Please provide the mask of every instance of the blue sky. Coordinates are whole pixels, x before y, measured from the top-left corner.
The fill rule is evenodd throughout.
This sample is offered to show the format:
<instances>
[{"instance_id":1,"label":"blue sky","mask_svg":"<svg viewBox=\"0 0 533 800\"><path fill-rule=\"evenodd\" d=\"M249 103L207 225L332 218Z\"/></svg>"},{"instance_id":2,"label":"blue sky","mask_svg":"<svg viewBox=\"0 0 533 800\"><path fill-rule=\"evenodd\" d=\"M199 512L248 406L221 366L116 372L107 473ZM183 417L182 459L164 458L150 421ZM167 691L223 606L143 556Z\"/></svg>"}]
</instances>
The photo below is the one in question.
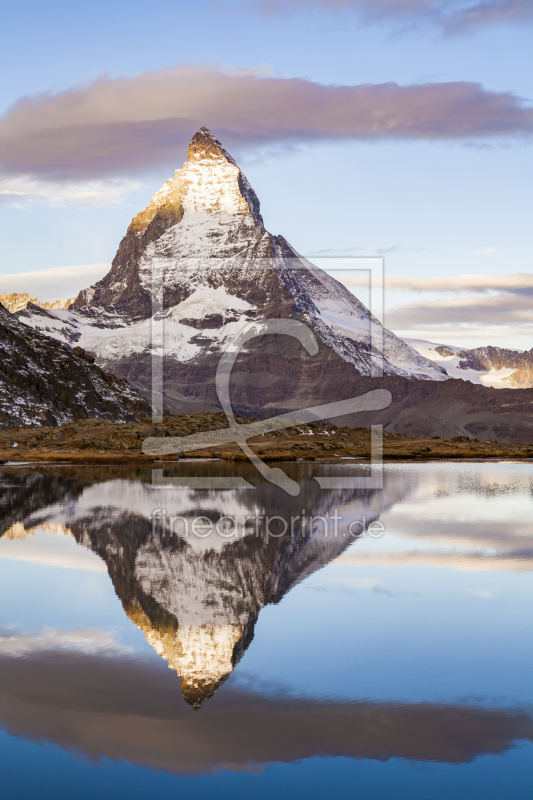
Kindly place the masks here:
<instances>
[{"instance_id":1,"label":"blue sky","mask_svg":"<svg viewBox=\"0 0 533 800\"><path fill-rule=\"evenodd\" d=\"M19 2L3 11L2 85L0 91L0 212L3 233L0 244L0 291L32 291L33 272L41 272L40 299L72 295L87 284L87 265L110 263L131 218L186 158L186 142L198 123L210 126L236 156L260 198L267 229L284 235L302 254L385 254L388 275L420 278L530 273L531 148L533 80L530 51L533 3L516 0L444 0L350 0L272 3L246 2L97 2L90 4ZM458 343L532 347L533 313L526 308L529 290L518 280L516 289L488 292L495 300L487 307L487 292L462 290L458 296L472 298L463 323L446 323L445 307L455 291L388 291L388 324L405 335ZM474 24L466 24L462 10L475 6ZM170 118L186 118L165 128L165 108ZM409 303L409 321L397 309ZM106 268L99 265L92 273L99 278ZM385 109L385 123L375 119Z\"/></svg>"}]
</instances>

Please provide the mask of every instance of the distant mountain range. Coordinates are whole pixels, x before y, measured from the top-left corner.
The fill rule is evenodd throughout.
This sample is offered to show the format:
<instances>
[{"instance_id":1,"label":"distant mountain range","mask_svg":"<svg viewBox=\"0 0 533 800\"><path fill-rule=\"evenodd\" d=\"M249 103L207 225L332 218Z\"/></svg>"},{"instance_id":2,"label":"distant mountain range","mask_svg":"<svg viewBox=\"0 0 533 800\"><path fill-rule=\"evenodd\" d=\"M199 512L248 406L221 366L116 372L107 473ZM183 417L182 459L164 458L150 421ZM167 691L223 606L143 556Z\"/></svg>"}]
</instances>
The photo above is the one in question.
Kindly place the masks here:
<instances>
[{"instance_id":1,"label":"distant mountain range","mask_svg":"<svg viewBox=\"0 0 533 800\"><path fill-rule=\"evenodd\" d=\"M444 368L449 376L497 388L533 388L533 350L522 351L490 346L468 349L416 339L405 339L406 343L422 355Z\"/></svg>"},{"instance_id":2,"label":"distant mountain range","mask_svg":"<svg viewBox=\"0 0 533 800\"><path fill-rule=\"evenodd\" d=\"M56 309L68 309L71 304L75 301L75 297L69 298L65 300L58 300L51 302L40 302L37 297L28 295L27 293L13 293L0 295L0 303L12 313L15 313L24 309L31 303L42 308L51 310Z\"/></svg>"}]
</instances>

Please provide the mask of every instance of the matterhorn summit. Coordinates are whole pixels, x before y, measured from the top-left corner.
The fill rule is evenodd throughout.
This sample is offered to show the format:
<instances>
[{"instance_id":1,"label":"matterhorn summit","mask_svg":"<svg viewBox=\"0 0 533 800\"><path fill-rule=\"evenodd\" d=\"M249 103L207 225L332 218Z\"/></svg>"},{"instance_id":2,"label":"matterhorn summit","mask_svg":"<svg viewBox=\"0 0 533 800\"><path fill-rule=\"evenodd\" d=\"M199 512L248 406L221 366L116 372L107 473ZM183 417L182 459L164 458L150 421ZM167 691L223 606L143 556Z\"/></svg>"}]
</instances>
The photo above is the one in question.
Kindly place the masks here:
<instances>
[{"instance_id":1,"label":"matterhorn summit","mask_svg":"<svg viewBox=\"0 0 533 800\"><path fill-rule=\"evenodd\" d=\"M155 193L147 207L134 217L105 278L81 292L69 310L43 311L32 304L19 313L21 320L71 345L78 344L95 357L98 365L131 382L148 397L150 392L152 357L151 319L164 317L164 399L167 409L176 412L220 408L213 381L221 354L248 324L269 319L296 319L310 327L318 343L318 353L311 357L291 336L262 337L249 344L236 363L232 391L233 408L260 416L350 396L350 383L360 377L378 374L422 380L446 380L446 372L384 328L379 348L371 337L371 327L383 329L363 304L344 286L301 255L281 236L273 236L264 227L257 196L235 161L208 129L202 128L191 140L186 164Z\"/></svg>"},{"instance_id":2,"label":"matterhorn summit","mask_svg":"<svg viewBox=\"0 0 533 800\"><path fill-rule=\"evenodd\" d=\"M154 265L164 283L165 307L187 297L187 286L177 286L175 281L187 281L186 271L193 273L206 259L215 260L215 269L220 268L221 260L231 266L246 255L268 257L269 234L263 229L257 196L233 159L207 129L203 128L191 139L187 162L153 197L148 206L133 219L116 255L110 273L94 286L82 291L73 305L74 309L113 309L128 318L149 317L152 312L152 282Z\"/></svg>"}]
</instances>

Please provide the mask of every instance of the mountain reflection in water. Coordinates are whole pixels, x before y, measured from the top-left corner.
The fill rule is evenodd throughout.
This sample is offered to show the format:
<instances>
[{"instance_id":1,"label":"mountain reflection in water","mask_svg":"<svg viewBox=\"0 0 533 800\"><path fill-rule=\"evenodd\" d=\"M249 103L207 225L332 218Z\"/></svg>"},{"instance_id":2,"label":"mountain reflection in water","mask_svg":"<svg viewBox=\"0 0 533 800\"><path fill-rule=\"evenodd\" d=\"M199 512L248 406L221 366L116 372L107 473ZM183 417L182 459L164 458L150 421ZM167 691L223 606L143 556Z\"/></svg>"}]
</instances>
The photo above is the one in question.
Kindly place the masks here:
<instances>
[{"instance_id":1,"label":"mountain reflection in water","mask_svg":"<svg viewBox=\"0 0 533 800\"><path fill-rule=\"evenodd\" d=\"M135 470L135 476L121 469L89 470L70 468L29 475L12 474L4 505L8 512L3 536L22 539L38 529L69 535L102 558L127 615L144 633L148 642L180 677L184 699L198 709L226 679L251 643L260 610L269 603L278 603L294 585L338 556L354 541L349 525L364 519L367 525L409 491L409 481L387 481L383 491L321 490L304 466L297 467L301 496L294 498L269 483L259 483L256 488L225 491L199 491L153 486L151 470ZM186 523L202 517L216 524L223 516L240 522L234 537L214 531L205 539L185 530ZM213 474L213 464L188 465L188 474ZM238 473L253 481L254 470L240 464ZM222 463L216 466L221 473L229 468ZM267 534L266 517L278 518L269 523ZM282 534L286 519L288 531Z\"/></svg>"}]
</instances>

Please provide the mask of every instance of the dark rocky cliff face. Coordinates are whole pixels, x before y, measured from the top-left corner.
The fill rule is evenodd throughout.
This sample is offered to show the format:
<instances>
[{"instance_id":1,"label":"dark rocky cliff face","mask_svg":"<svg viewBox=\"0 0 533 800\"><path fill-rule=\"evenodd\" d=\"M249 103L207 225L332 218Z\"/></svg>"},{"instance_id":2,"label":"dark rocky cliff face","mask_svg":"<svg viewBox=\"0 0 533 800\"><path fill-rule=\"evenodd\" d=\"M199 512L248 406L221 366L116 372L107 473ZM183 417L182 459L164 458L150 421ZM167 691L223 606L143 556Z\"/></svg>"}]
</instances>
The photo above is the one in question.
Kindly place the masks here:
<instances>
[{"instance_id":1,"label":"dark rocky cliff face","mask_svg":"<svg viewBox=\"0 0 533 800\"><path fill-rule=\"evenodd\" d=\"M23 324L0 304L0 428L29 427L60 424L82 418L101 417L118 421L132 421L150 413L150 406L124 381L116 378L94 365L81 348L75 348L76 354L58 342Z\"/></svg>"}]
</instances>

